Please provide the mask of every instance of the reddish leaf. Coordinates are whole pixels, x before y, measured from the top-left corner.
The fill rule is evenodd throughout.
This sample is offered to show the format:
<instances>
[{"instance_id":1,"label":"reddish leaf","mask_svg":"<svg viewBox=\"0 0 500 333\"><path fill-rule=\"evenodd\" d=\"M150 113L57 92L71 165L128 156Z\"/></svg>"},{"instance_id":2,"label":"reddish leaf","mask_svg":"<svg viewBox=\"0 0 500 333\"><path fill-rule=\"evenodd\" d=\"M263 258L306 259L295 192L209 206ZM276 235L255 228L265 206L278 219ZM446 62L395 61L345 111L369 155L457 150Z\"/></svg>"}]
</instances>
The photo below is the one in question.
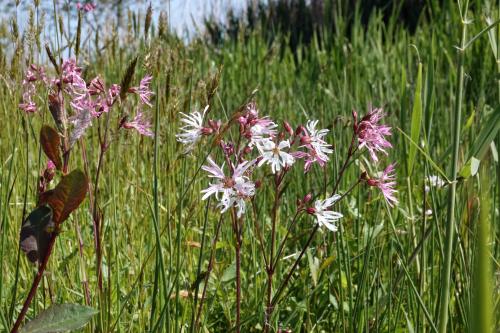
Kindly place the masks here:
<instances>
[{"instance_id":1,"label":"reddish leaf","mask_svg":"<svg viewBox=\"0 0 500 333\"><path fill-rule=\"evenodd\" d=\"M88 189L88 183L87 178L84 173L78 170L75 170L62 178L58 185L54 189L41 194L38 206L45 204L50 205L53 210L53 219L56 224L59 224L66 220L69 216L81 203L84 199Z\"/></svg>"},{"instance_id":2,"label":"reddish leaf","mask_svg":"<svg viewBox=\"0 0 500 333\"><path fill-rule=\"evenodd\" d=\"M60 143L61 139L57 131L50 126L44 125L40 132L40 141L43 150L47 157L54 162L55 165L58 170L62 170L62 161L59 152Z\"/></svg>"}]
</instances>

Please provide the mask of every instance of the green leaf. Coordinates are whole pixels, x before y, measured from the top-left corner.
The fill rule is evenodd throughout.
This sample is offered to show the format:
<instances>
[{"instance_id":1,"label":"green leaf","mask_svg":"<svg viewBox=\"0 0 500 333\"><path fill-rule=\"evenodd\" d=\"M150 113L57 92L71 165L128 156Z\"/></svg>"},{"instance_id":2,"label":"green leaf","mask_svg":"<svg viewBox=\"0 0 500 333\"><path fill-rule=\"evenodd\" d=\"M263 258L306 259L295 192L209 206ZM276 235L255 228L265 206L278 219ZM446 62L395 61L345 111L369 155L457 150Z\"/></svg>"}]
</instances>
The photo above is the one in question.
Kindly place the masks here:
<instances>
[{"instance_id":1,"label":"green leaf","mask_svg":"<svg viewBox=\"0 0 500 333\"><path fill-rule=\"evenodd\" d=\"M396 129L410 142L410 144L413 146L423 155L434 169L436 171L449 183L450 181L447 176L444 172L432 159L428 154L427 152L426 152L421 148L403 131L399 128Z\"/></svg>"},{"instance_id":2,"label":"green leaf","mask_svg":"<svg viewBox=\"0 0 500 333\"><path fill-rule=\"evenodd\" d=\"M46 204L50 205L53 210L53 219L56 224L59 224L68 218L72 211L74 211L81 203L84 199L88 189L88 183L87 178L83 172L79 170L75 170L62 178L58 185L52 190L42 193L38 205Z\"/></svg>"},{"instance_id":3,"label":"green leaf","mask_svg":"<svg viewBox=\"0 0 500 333\"><path fill-rule=\"evenodd\" d=\"M40 142L43 150L47 157L54 162L55 165L58 170L62 170L62 162L61 157L59 152L60 146L60 137L57 131L49 126L45 125L41 128L40 135Z\"/></svg>"},{"instance_id":4,"label":"green leaf","mask_svg":"<svg viewBox=\"0 0 500 333\"><path fill-rule=\"evenodd\" d=\"M417 80L412 113L411 126L411 131L410 135L413 142L418 143L419 138L421 130L422 114L422 64L419 62ZM408 161L408 174L410 175L412 172L414 164L416 153L416 147L410 146Z\"/></svg>"},{"instance_id":5,"label":"green leaf","mask_svg":"<svg viewBox=\"0 0 500 333\"><path fill-rule=\"evenodd\" d=\"M471 157L467 162L462 168L459 173L459 177L466 179L477 174L478 170L479 170L480 160L475 158L476 157Z\"/></svg>"},{"instance_id":6,"label":"green leaf","mask_svg":"<svg viewBox=\"0 0 500 333\"><path fill-rule=\"evenodd\" d=\"M485 126L481 129L468 155L468 159L469 161L473 156L481 160L484 156L488 150L496 135L500 129L500 107L497 107L484 121Z\"/></svg>"},{"instance_id":7,"label":"green leaf","mask_svg":"<svg viewBox=\"0 0 500 333\"><path fill-rule=\"evenodd\" d=\"M29 322L21 329L21 333L38 333L61 332L69 331L78 329L84 326L94 315L99 312L94 309L89 307L76 304L56 304L43 311L34 319Z\"/></svg>"},{"instance_id":8,"label":"green leaf","mask_svg":"<svg viewBox=\"0 0 500 333\"><path fill-rule=\"evenodd\" d=\"M236 277L236 264L234 263L229 266L226 269L223 274L221 278L221 282L228 282L234 280Z\"/></svg>"}]
</instances>

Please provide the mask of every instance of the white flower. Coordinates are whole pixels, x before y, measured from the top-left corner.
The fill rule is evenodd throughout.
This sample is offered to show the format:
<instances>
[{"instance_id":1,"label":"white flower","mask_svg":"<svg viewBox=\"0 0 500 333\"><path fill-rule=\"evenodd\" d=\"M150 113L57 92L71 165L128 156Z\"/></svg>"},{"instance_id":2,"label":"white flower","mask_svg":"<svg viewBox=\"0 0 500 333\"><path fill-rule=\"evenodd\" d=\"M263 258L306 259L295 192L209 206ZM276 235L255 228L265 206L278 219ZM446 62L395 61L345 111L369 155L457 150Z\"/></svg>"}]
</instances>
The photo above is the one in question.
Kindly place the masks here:
<instances>
[{"instance_id":1,"label":"white flower","mask_svg":"<svg viewBox=\"0 0 500 333\"><path fill-rule=\"evenodd\" d=\"M336 203L341 197L340 195L336 194L324 200L319 200L315 201L313 213L317 219L318 224L326 227L333 232L337 231L337 226L332 223L344 216L342 214L328 209Z\"/></svg>"},{"instance_id":2,"label":"white flower","mask_svg":"<svg viewBox=\"0 0 500 333\"><path fill-rule=\"evenodd\" d=\"M251 167L256 161L245 161L239 164L235 169L232 177L226 177L222 169L224 166L220 167L212 160L211 156L207 158L209 166L203 166L202 169L208 172L210 178L214 178L218 179L215 183L211 183L208 188L201 191L204 194L202 200L206 199L212 195L214 195L219 202L218 207L222 208L221 213L225 212L232 207L238 207L237 216L240 217L245 213L246 204L245 199L252 197L255 193L255 185L245 174L249 167Z\"/></svg>"},{"instance_id":3,"label":"white flower","mask_svg":"<svg viewBox=\"0 0 500 333\"><path fill-rule=\"evenodd\" d=\"M306 144L306 147L314 151L314 157L315 155L317 160L321 160L324 163L329 160L328 154L334 153L333 152L332 146L326 142L323 138L329 131L328 129L323 129L317 130L316 127L318 120L311 121L311 120L307 122L306 128L308 136L308 144Z\"/></svg>"},{"instance_id":4,"label":"white flower","mask_svg":"<svg viewBox=\"0 0 500 333\"><path fill-rule=\"evenodd\" d=\"M206 112L210 106L207 105L202 113L195 111L188 115L181 112L182 117L180 121L186 124L179 129L183 132L176 135L177 141L183 144L187 145L186 151L189 151L193 149L195 144L199 141L202 135L203 124L203 120Z\"/></svg>"},{"instance_id":5,"label":"white flower","mask_svg":"<svg viewBox=\"0 0 500 333\"><path fill-rule=\"evenodd\" d=\"M258 165L260 166L265 163L271 165L272 172L273 174L280 171L282 167L291 166L295 162L295 158L290 154L284 151L285 148L290 148L290 144L288 140L281 141L278 145L273 141L269 139L264 139L257 142L257 147L260 153L262 158Z\"/></svg>"},{"instance_id":6,"label":"white flower","mask_svg":"<svg viewBox=\"0 0 500 333\"><path fill-rule=\"evenodd\" d=\"M443 179L436 175L432 175L428 177L430 185L434 187L442 187L446 185L446 183Z\"/></svg>"},{"instance_id":7,"label":"white flower","mask_svg":"<svg viewBox=\"0 0 500 333\"><path fill-rule=\"evenodd\" d=\"M279 126L272 121L265 117L263 118L258 118L252 121L253 125L250 130L251 138L249 146L251 147L257 143L261 140L266 139L264 136L274 137L277 133L276 128Z\"/></svg>"},{"instance_id":8,"label":"white flower","mask_svg":"<svg viewBox=\"0 0 500 333\"><path fill-rule=\"evenodd\" d=\"M317 120L312 120L314 121L309 120L307 123L306 128L309 136L311 140L311 143L316 143L324 145L329 145L323 139L323 138L329 131L328 129L324 129L316 130L316 125L317 125L319 121Z\"/></svg>"}]
</instances>

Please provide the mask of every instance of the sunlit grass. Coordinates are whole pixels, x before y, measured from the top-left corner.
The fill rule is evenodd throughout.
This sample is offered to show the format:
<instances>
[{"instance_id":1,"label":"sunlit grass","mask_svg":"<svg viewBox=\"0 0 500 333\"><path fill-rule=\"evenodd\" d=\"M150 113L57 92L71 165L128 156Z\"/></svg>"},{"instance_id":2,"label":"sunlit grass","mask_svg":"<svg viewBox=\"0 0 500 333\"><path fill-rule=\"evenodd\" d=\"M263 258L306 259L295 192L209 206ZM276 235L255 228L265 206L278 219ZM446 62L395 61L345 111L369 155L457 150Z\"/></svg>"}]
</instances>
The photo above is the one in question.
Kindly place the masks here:
<instances>
[{"instance_id":1,"label":"sunlit grass","mask_svg":"<svg viewBox=\"0 0 500 333\"><path fill-rule=\"evenodd\" d=\"M345 191L363 169L373 173L396 161L400 205L391 210L377 192L363 187L339 207L345 217L337 234L318 233L295 274L275 317L282 327L293 331L356 332L370 331L387 332L405 331L431 332L438 328L442 272L446 250L447 197L449 186L433 188L426 178L448 171L453 161L453 122L460 74L456 48L460 43L462 25L457 5L442 5L429 19L422 18L414 36L399 26L389 29L380 15L373 14L366 26L357 21L348 29L321 36L323 49L313 42L298 69L288 48L281 52L279 38L269 45L257 32L215 48L201 38L186 45L174 36L151 34L145 41L142 22L119 37L99 34L83 45L79 60L88 79L99 73L111 81L119 81L133 57L139 58L134 80L138 81L145 73L152 73L156 96L151 115L156 127L154 139L127 134L113 142L104 162L100 187L100 206L104 214L102 229L104 290L99 294L91 217L88 200L65 222L46 275L28 313L28 319L52 303L84 303L83 276L88 279L92 306L101 312L84 331L127 332L190 330L193 321L194 299L199 272L206 272L219 215L213 203L201 202L200 190L207 184L203 174L198 171L210 149L208 140L194 155L183 155L183 147L175 141L180 113L202 108L209 102L213 117L226 119L257 90L254 97L263 113L296 124L313 117L331 130L329 138L336 150L326 172L333 177L341 166L350 142L351 110L366 114L369 104L383 107L389 116L385 122L394 127L392 154L377 167L365 158L349 169L338 189ZM37 136L42 124L52 122L47 108L32 116L18 110L24 64L43 62L51 69L43 46L30 52L29 41L11 35L7 37L13 51L21 44L27 51L8 55L13 61L0 61L0 225L0 328L8 330L17 317L36 270L17 249L24 204L28 213L35 207L37 181L43 162ZM476 176L457 179L455 198L455 235L451 249L448 332L473 331L472 309L477 280L487 278L474 276L475 255L491 250L489 261L480 267L490 264L493 275L492 318L499 327L499 167L497 152L500 140L496 133L494 146L489 144L482 154L480 172L490 180L481 184ZM499 39L498 27L481 36L463 53L464 89L457 157L457 173L474 152L476 142L491 122L500 121L498 69L491 42ZM222 225L200 325L204 331L227 332L234 325L235 313L233 236L227 219ZM242 332L262 330L266 276L256 236L246 227L242 252ZM304 196L306 190L322 193L325 181L319 169L313 169L307 179L291 177L286 196L282 199L283 212L292 212L296 199ZM422 63L422 129L414 144L397 129L410 135L419 62ZM484 4L475 1L469 11L468 40L489 25L483 15L498 19L498 8L490 12ZM310 218L303 218L284 250L285 257L298 254L315 222ZM99 149L95 125L85 136L91 173L95 172ZM476 232L480 220L490 219L490 247L477 243L489 238ZM293 262L293 257L279 263L275 279L282 279ZM411 144L418 145L412 175L407 165ZM73 152L73 167L83 168L80 146ZM84 256L79 256L77 228L81 228ZM483 212L482 200L489 200L490 212ZM257 200L272 200L272 194L266 193ZM281 225L277 233L282 238L286 230ZM91 44L97 39L99 55ZM67 58L67 48L60 55Z\"/></svg>"}]
</instances>

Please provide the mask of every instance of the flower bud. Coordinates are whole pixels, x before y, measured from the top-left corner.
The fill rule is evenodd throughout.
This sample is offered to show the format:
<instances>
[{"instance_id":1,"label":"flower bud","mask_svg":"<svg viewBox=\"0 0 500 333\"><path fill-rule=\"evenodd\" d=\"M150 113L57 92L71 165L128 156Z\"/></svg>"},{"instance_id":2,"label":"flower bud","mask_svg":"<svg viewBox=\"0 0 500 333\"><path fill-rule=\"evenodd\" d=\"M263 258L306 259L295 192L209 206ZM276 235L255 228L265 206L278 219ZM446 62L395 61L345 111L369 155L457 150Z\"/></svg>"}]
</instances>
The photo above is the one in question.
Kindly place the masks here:
<instances>
[{"instance_id":1,"label":"flower bud","mask_svg":"<svg viewBox=\"0 0 500 333\"><path fill-rule=\"evenodd\" d=\"M209 135L213 134L213 129L209 127L203 127L201 130L202 135Z\"/></svg>"},{"instance_id":2,"label":"flower bud","mask_svg":"<svg viewBox=\"0 0 500 333\"><path fill-rule=\"evenodd\" d=\"M303 126L301 125L300 125L296 128L295 135L299 136L297 135L299 135L305 132L305 130Z\"/></svg>"},{"instance_id":3,"label":"flower bud","mask_svg":"<svg viewBox=\"0 0 500 333\"><path fill-rule=\"evenodd\" d=\"M376 186L378 185L378 181L375 179L369 179L366 181L369 186Z\"/></svg>"},{"instance_id":4,"label":"flower bud","mask_svg":"<svg viewBox=\"0 0 500 333\"><path fill-rule=\"evenodd\" d=\"M248 154L252 152L253 148L248 146L246 146L243 151L244 154Z\"/></svg>"},{"instance_id":5,"label":"flower bud","mask_svg":"<svg viewBox=\"0 0 500 333\"><path fill-rule=\"evenodd\" d=\"M306 145L311 143L311 138L307 135L303 135L305 136L302 136L300 140L301 144Z\"/></svg>"},{"instance_id":6,"label":"flower bud","mask_svg":"<svg viewBox=\"0 0 500 333\"><path fill-rule=\"evenodd\" d=\"M306 210L307 213L311 215L314 215L316 212L315 208L311 207L308 207Z\"/></svg>"},{"instance_id":7,"label":"flower bud","mask_svg":"<svg viewBox=\"0 0 500 333\"><path fill-rule=\"evenodd\" d=\"M238 122L242 125L246 125L247 124L247 120L246 117L241 116L238 118Z\"/></svg>"},{"instance_id":8,"label":"flower bud","mask_svg":"<svg viewBox=\"0 0 500 333\"><path fill-rule=\"evenodd\" d=\"M289 135L293 135L293 133L294 133L292 128L288 122L286 121L284 121L284 125L283 123L285 129L288 133Z\"/></svg>"},{"instance_id":9,"label":"flower bud","mask_svg":"<svg viewBox=\"0 0 500 333\"><path fill-rule=\"evenodd\" d=\"M312 198L312 194L310 193L309 193L305 195L303 199L304 204L305 203L308 203Z\"/></svg>"},{"instance_id":10,"label":"flower bud","mask_svg":"<svg viewBox=\"0 0 500 333\"><path fill-rule=\"evenodd\" d=\"M358 121L357 123L358 117L357 112L354 110L352 110L353 124L353 129L356 134L358 127Z\"/></svg>"}]
</instances>

